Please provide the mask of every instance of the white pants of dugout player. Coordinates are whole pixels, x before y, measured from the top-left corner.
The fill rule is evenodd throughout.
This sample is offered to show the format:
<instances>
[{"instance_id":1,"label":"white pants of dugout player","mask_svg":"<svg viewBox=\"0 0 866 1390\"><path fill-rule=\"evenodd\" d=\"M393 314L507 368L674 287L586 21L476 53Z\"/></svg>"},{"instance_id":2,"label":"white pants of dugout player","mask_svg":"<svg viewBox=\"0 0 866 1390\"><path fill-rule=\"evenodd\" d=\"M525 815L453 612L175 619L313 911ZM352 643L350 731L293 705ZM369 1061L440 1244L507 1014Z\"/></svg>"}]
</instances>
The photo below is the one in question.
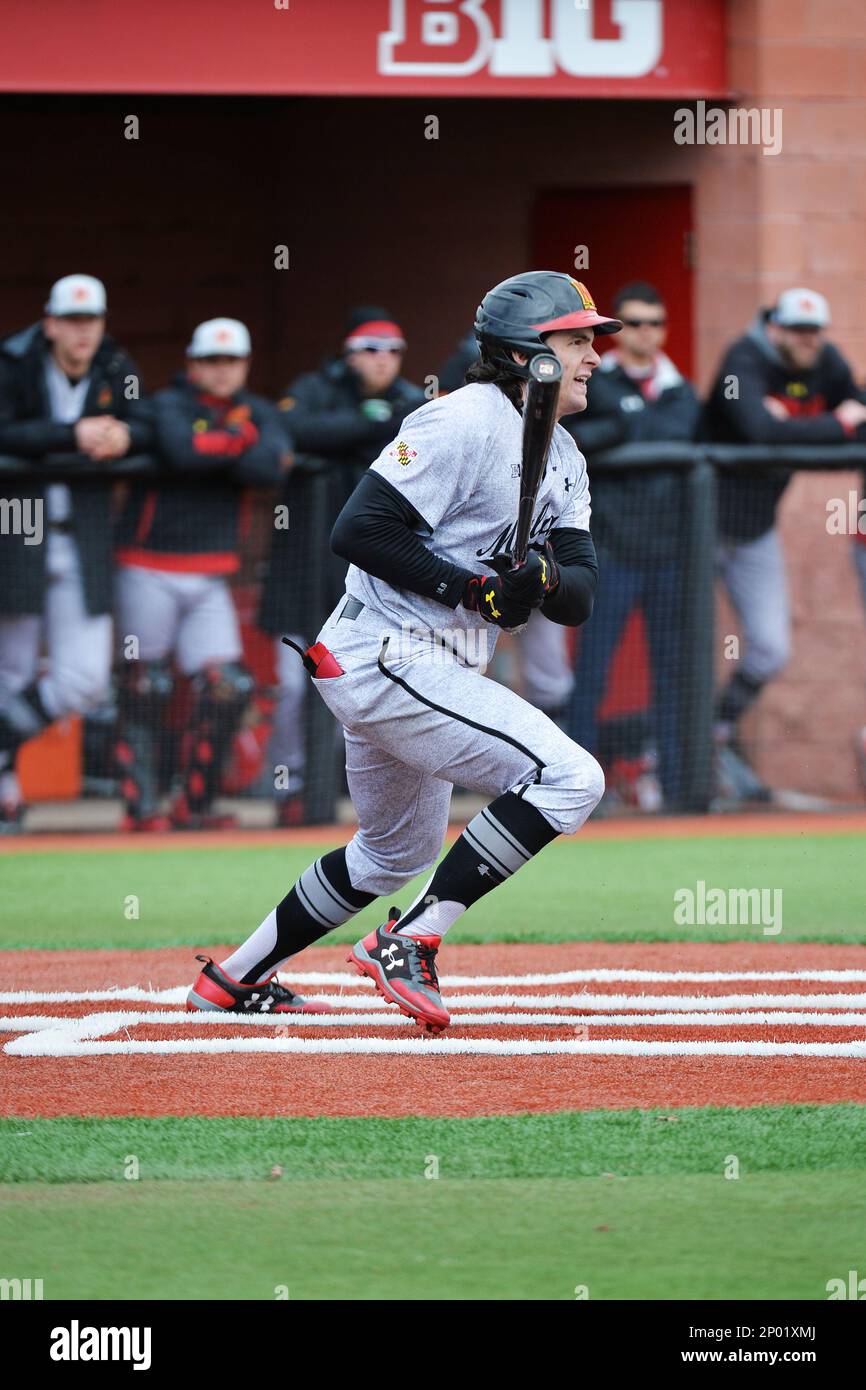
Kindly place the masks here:
<instances>
[{"instance_id":1,"label":"white pants of dugout player","mask_svg":"<svg viewBox=\"0 0 866 1390\"><path fill-rule=\"evenodd\" d=\"M454 783L493 798L492 803L473 819L402 918L399 929L439 937L479 896L500 884L559 834L572 834L582 826L603 795L605 778L598 762L515 692L463 665L447 651L422 638L408 639L366 606L352 621L339 617L344 599L318 635L343 668L344 675L314 680L317 691L345 729L348 785L359 820L358 830L346 847L324 856L304 872L286 899L221 967L232 977L247 983L264 979L284 960L380 896L391 895L434 864L445 838L452 787Z\"/></svg>"},{"instance_id":2,"label":"white pants of dugout player","mask_svg":"<svg viewBox=\"0 0 866 1390\"><path fill-rule=\"evenodd\" d=\"M55 719L95 708L109 696L111 663L111 615L89 613L85 604L77 542L65 532L50 530L47 536L45 601L43 615L0 617L0 802L12 809L20 802L20 791L13 769L16 748ZM40 653L44 649L48 662L40 673Z\"/></svg>"},{"instance_id":3,"label":"white pants of dugout player","mask_svg":"<svg viewBox=\"0 0 866 1390\"><path fill-rule=\"evenodd\" d=\"M221 576L124 564L118 567L116 586L118 639L122 653L118 668L119 735L115 749L129 828L145 826L158 810L158 789L155 771L156 742L162 736L173 689L172 658L183 675L191 678L192 696L180 793L174 802L173 817L177 825L198 824L201 817L209 815L229 743L252 691L252 679L243 666L240 628L228 580ZM137 656L131 661L125 648L130 636L137 640Z\"/></svg>"}]
</instances>

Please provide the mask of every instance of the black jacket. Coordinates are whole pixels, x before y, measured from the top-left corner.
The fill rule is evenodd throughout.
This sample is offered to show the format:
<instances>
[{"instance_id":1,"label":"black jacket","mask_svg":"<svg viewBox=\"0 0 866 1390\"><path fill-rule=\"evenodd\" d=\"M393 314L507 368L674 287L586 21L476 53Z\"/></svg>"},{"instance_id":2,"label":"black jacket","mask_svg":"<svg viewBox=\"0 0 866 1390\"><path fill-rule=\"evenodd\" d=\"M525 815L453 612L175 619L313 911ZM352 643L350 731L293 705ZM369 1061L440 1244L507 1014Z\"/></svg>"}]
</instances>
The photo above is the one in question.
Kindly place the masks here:
<instances>
[{"instance_id":1,"label":"black jacket","mask_svg":"<svg viewBox=\"0 0 866 1390\"><path fill-rule=\"evenodd\" d=\"M766 329L770 310L760 311L747 333L733 343L723 359L706 405L700 433L711 441L756 444L794 444L835 445L850 438L832 412L845 398L863 399L848 364L836 347L827 342L812 369L803 373L789 366L768 339ZM721 473L719 485L719 530L724 537L740 541L756 539L773 526L777 505L793 473L788 468L756 469L747 475ZM791 418L779 421L762 405L764 396L774 396L785 404ZM854 436L859 441L866 439L866 429L861 425ZM736 399L727 398L732 394L731 378L735 379Z\"/></svg>"},{"instance_id":2,"label":"black jacket","mask_svg":"<svg viewBox=\"0 0 866 1390\"><path fill-rule=\"evenodd\" d=\"M318 371L301 375L278 403L295 450L295 466L285 480L280 500L289 507L289 529L274 531L270 563L262 591L259 621L264 630L275 635L296 632L313 636L343 593L347 565L330 551L329 531L362 475L397 433L404 418L426 401L423 390L399 376L381 398L390 412L384 420L371 420L362 409L364 401L357 376L342 359L334 359ZM313 471L318 460L322 471Z\"/></svg>"},{"instance_id":3,"label":"black jacket","mask_svg":"<svg viewBox=\"0 0 866 1390\"><path fill-rule=\"evenodd\" d=\"M479 344L472 329L463 336L455 350L442 366L438 375L440 392L449 393L461 388L465 383L465 374L469 367L479 359Z\"/></svg>"},{"instance_id":4,"label":"black jacket","mask_svg":"<svg viewBox=\"0 0 866 1390\"><path fill-rule=\"evenodd\" d=\"M262 398L242 390L226 402L208 396L180 373L169 387L156 393L150 404L157 450L170 476L138 482L130 490L118 525L117 558L124 562L215 573L231 573L239 567L241 504L247 486L275 486L281 477L280 459L290 448L277 408Z\"/></svg>"},{"instance_id":5,"label":"black jacket","mask_svg":"<svg viewBox=\"0 0 866 1390\"><path fill-rule=\"evenodd\" d=\"M694 388L666 357L663 362L659 393L655 399L648 399L618 363L615 353L606 353L589 381L586 411L565 417L562 421L587 457L592 503L592 534L599 549L605 550L627 563L657 562L676 558L682 540L682 475L679 470L645 469L613 472L592 466L592 455L626 442L687 441L695 437L701 408Z\"/></svg>"},{"instance_id":6,"label":"black jacket","mask_svg":"<svg viewBox=\"0 0 866 1390\"><path fill-rule=\"evenodd\" d=\"M32 461L27 474L0 480L0 490L5 498L44 499L42 460L47 453L76 453L74 425L52 421L44 371L49 346L39 323L0 342L0 453ZM72 502L72 521L82 567L85 600L90 614L105 612L111 609L111 462L107 462L104 478L68 479ZM125 351L106 334L91 364L89 385L82 416L110 414L127 423L131 437L130 453L149 452L154 439L145 403L127 399L128 377L139 378L134 364ZM5 535L0 538L0 613L7 615L40 614L44 600L46 544L24 545L24 537Z\"/></svg>"}]
</instances>

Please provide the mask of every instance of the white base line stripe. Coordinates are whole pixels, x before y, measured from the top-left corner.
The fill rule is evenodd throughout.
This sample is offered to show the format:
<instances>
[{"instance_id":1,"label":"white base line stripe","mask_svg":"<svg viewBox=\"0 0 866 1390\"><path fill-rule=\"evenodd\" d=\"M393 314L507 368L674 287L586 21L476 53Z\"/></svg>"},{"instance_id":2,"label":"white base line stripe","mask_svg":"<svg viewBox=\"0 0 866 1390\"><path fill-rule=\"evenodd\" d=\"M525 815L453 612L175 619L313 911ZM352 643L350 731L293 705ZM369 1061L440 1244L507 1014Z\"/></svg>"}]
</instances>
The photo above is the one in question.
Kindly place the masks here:
<instances>
[{"instance_id":1,"label":"white base line stripe","mask_svg":"<svg viewBox=\"0 0 866 1390\"><path fill-rule=\"evenodd\" d=\"M442 975L439 979L443 989L473 989L497 987L538 987L582 983L698 983L807 981L844 984L866 983L866 970L813 970L766 972L755 971L727 972L677 972L597 969L539 974L488 976ZM174 1003L184 1002L193 978L191 971L189 982L164 989L146 989L136 986L105 990L71 991L17 990L0 992L0 1004L66 1002L106 1002L114 1000L133 1002ZM346 986L354 990L364 988L355 972L280 972L278 978L293 986Z\"/></svg>"},{"instance_id":2,"label":"white base line stripe","mask_svg":"<svg viewBox=\"0 0 866 1390\"><path fill-rule=\"evenodd\" d=\"M546 973L531 973L516 975L452 975L440 973L440 984L446 988L469 988L483 986L535 986L580 983L720 983L742 981L808 981L834 983L866 983L866 970L830 970L746 971L723 972L715 971L660 971L599 968ZM357 983L358 976L350 972L281 972L278 978L304 986Z\"/></svg>"},{"instance_id":3,"label":"white base line stripe","mask_svg":"<svg viewBox=\"0 0 866 1390\"><path fill-rule=\"evenodd\" d=\"M4 1050L22 1056L94 1056L98 1055L224 1053L230 1052L350 1055L370 1054L438 1056L462 1054L502 1056L552 1054L577 1055L681 1056L738 1056L841 1057L866 1058L866 1040L841 1043L778 1043L762 1041L694 1042L610 1040L604 1041L511 1040L440 1038L383 1039L379 1038L315 1039L274 1037L270 1038L202 1039L151 1041L92 1041L48 1030L11 1041Z\"/></svg>"},{"instance_id":4,"label":"white base line stripe","mask_svg":"<svg viewBox=\"0 0 866 1390\"><path fill-rule=\"evenodd\" d=\"M747 993L727 995L659 995L651 993L603 994L577 993L568 994L546 993L539 994L493 993L461 994L457 1001L463 1008L562 1008L599 1011L639 1009L690 1011L779 1007L815 1009L844 1008L866 1008L866 993L845 992L805 994L787 993ZM125 1002L174 1005L186 1003L188 986L162 991L98 991L76 994L21 991L0 996L0 1003L12 1004ZM393 1007L375 994L372 985L363 986L363 993L312 994L308 996L329 1003L335 1008L379 1011Z\"/></svg>"},{"instance_id":5,"label":"white base line stripe","mask_svg":"<svg viewBox=\"0 0 866 1390\"><path fill-rule=\"evenodd\" d=\"M452 1027L490 1025L564 1027L588 1027L597 1031L607 1027L670 1027L795 1026L828 1028L845 1027L866 1027L866 1012L825 1012L757 1011L753 1013L676 1013L589 1015L559 1013L477 1012L452 1012ZM235 1028L295 1029L385 1027L413 1029L417 1026L392 1009L380 1017L362 1013L353 1013L244 1016L234 1014L171 1012L135 1014L120 1011L95 1017L112 1019L115 1031L144 1024L148 1026L195 1026ZM0 1031L21 1033L39 1031L51 1028L70 1036L79 1036L87 1019L24 1015L0 1018Z\"/></svg>"}]
</instances>

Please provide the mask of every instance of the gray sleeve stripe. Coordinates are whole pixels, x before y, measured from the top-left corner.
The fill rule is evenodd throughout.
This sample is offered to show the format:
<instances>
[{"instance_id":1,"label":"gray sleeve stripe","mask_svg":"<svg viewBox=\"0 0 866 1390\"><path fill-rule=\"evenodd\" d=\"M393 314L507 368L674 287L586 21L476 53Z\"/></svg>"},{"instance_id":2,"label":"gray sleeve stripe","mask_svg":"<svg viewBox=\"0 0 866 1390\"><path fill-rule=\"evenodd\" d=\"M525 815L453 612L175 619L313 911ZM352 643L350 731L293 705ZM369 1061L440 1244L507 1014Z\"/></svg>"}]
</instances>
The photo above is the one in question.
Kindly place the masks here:
<instances>
[{"instance_id":1,"label":"gray sleeve stripe","mask_svg":"<svg viewBox=\"0 0 866 1390\"><path fill-rule=\"evenodd\" d=\"M467 826L463 833L475 850L486 859L492 860L496 872L504 879L510 877L515 871L515 867L509 867L504 863L484 844L475 837L470 826ZM470 824L474 825L474 821Z\"/></svg>"},{"instance_id":2,"label":"gray sleeve stripe","mask_svg":"<svg viewBox=\"0 0 866 1390\"><path fill-rule=\"evenodd\" d=\"M341 896L329 882L321 870L321 860L316 860L312 867L315 871L318 880L325 892L334 902L340 910L350 916L354 916L358 909ZM342 922L348 918L341 918Z\"/></svg>"},{"instance_id":3,"label":"gray sleeve stripe","mask_svg":"<svg viewBox=\"0 0 866 1390\"><path fill-rule=\"evenodd\" d=\"M483 808L480 814L493 828L501 834L516 851L523 854L526 862L527 862L533 857L499 821L494 817L490 813L488 808Z\"/></svg>"},{"instance_id":4,"label":"gray sleeve stripe","mask_svg":"<svg viewBox=\"0 0 866 1390\"><path fill-rule=\"evenodd\" d=\"M307 912L327 930L331 929L341 924L341 922L332 920L326 916L317 904L313 902L307 890L311 885L305 885L303 881L308 875L308 870L295 883L295 888Z\"/></svg>"},{"instance_id":5,"label":"gray sleeve stripe","mask_svg":"<svg viewBox=\"0 0 866 1390\"><path fill-rule=\"evenodd\" d=\"M520 848L515 849L500 832L495 822L491 825L485 821L479 812L467 826L467 830L488 854L495 856L506 868L509 874L514 873L528 861L525 852Z\"/></svg>"}]
</instances>

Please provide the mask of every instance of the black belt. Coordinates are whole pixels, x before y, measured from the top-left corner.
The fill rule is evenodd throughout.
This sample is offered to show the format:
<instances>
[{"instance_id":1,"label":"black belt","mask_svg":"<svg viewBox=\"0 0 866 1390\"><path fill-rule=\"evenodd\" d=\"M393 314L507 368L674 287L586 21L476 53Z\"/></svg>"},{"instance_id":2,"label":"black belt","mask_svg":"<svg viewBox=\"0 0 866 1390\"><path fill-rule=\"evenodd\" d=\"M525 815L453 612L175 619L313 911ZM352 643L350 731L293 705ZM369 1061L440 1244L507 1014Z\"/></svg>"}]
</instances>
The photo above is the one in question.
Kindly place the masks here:
<instances>
[{"instance_id":1,"label":"black belt","mask_svg":"<svg viewBox=\"0 0 866 1390\"><path fill-rule=\"evenodd\" d=\"M349 620L355 620L365 607L363 603L352 597L348 597L341 612L337 621L344 619Z\"/></svg>"}]
</instances>

